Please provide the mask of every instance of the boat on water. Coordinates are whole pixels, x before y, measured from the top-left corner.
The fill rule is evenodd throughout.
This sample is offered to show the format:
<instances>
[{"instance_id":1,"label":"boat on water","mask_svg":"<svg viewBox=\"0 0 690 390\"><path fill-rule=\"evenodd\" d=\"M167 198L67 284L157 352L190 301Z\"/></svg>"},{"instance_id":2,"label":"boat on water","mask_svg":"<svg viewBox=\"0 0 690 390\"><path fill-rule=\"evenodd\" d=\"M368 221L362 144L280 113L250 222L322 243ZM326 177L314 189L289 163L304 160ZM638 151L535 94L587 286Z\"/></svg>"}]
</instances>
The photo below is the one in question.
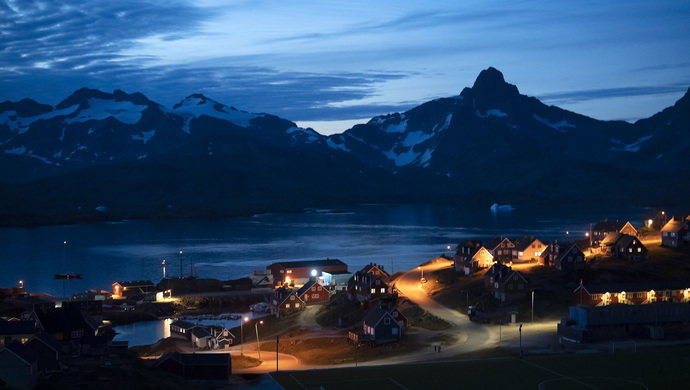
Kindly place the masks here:
<instances>
[{"instance_id":1,"label":"boat on water","mask_svg":"<svg viewBox=\"0 0 690 390\"><path fill-rule=\"evenodd\" d=\"M54 279L57 280L67 280L78 279L82 279L82 274L77 274L67 273L65 274L54 274Z\"/></svg>"}]
</instances>

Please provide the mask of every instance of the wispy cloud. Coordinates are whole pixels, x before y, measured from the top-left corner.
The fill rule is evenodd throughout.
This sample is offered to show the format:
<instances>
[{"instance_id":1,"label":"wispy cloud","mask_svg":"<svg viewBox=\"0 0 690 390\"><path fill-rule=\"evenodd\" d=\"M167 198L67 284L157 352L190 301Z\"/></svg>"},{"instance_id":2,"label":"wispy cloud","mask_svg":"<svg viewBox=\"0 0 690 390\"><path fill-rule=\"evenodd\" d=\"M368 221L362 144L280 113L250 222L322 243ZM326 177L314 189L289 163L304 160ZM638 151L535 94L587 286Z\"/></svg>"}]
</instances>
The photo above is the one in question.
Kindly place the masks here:
<instances>
[{"instance_id":1,"label":"wispy cloud","mask_svg":"<svg viewBox=\"0 0 690 390\"><path fill-rule=\"evenodd\" d=\"M614 98L657 95L675 94L689 90L687 84L674 83L669 85L661 86L655 85L597 89L581 90L544 94L537 97L546 103L555 104L567 104L585 101L603 99Z\"/></svg>"}]
</instances>

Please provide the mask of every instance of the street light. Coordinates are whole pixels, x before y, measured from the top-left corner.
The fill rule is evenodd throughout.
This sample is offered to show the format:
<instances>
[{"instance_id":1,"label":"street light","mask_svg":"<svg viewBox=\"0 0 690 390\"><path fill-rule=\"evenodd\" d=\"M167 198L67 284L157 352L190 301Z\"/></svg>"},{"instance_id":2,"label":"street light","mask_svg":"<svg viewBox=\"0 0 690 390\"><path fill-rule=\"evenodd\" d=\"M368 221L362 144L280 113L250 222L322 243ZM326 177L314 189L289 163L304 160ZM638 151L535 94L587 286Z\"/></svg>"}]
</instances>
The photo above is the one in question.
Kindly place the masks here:
<instances>
[{"instance_id":1,"label":"street light","mask_svg":"<svg viewBox=\"0 0 690 390\"><path fill-rule=\"evenodd\" d=\"M248 321L248 317L245 317L241 319L241 337L240 341L241 347L241 355L243 355L243 323L247 321Z\"/></svg>"},{"instance_id":2,"label":"street light","mask_svg":"<svg viewBox=\"0 0 690 390\"><path fill-rule=\"evenodd\" d=\"M19 283L20 283L20 287L23 288L24 287L23 284L23 280L20 280Z\"/></svg>"},{"instance_id":3,"label":"street light","mask_svg":"<svg viewBox=\"0 0 690 390\"><path fill-rule=\"evenodd\" d=\"M420 267L417 268L421 271L421 275L420 280L421 282L424 278L423 277L423 269Z\"/></svg>"},{"instance_id":4,"label":"street light","mask_svg":"<svg viewBox=\"0 0 690 390\"><path fill-rule=\"evenodd\" d=\"M263 320L259 322L255 323L255 328L257 340L257 343L258 357L261 362L260 351L259 337L258 328L258 324L263 324Z\"/></svg>"}]
</instances>

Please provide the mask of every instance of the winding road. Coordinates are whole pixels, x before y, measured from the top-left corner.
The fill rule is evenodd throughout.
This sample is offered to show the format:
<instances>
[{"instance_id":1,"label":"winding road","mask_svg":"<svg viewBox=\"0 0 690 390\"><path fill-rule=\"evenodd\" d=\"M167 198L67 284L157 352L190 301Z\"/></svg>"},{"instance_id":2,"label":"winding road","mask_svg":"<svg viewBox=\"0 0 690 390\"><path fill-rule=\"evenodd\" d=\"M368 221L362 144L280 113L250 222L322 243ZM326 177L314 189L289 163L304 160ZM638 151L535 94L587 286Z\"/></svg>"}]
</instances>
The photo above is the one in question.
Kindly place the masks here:
<instances>
[{"instance_id":1,"label":"winding road","mask_svg":"<svg viewBox=\"0 0 690 390\"><path fill-rule=\"evenodd\" d=\"M426 311L450 323L450 328L439 332L422 329L414 332L424 340L439 334L450 334L454 341L441 344L441 351L437 352L430 341L428 348L415 352L373 361L359 362L358 366L373 366L435 360L452 359L459 354L483 349L501 347L515 350L517 355L521 346L523 350L543 350L557 348L556 322L545 322L530 324L523 324L522 332L517 324L499 326L474 323L464 314L446 307L433 300L422 288L421 277L422 271L429 274L433 271L449 266L447 262L433 262L427 265L406 272L393 283L400 293ZM336 330L320 328L313 319L318 307L309 307L301 313L300 322L302 326L313 329L321 333L333 334ZM236 371L240 373L264 373L275 371L275 353L262 353L263 362L260 366ZM280 353L279 360L280 369L290 370L320 368L329 368L329 366L307 366L302 364L293 356ZM331 367L348 367L356 364L346 364ZM253 351L245 354L257 354Z\"/></svg>"}]
</instances>

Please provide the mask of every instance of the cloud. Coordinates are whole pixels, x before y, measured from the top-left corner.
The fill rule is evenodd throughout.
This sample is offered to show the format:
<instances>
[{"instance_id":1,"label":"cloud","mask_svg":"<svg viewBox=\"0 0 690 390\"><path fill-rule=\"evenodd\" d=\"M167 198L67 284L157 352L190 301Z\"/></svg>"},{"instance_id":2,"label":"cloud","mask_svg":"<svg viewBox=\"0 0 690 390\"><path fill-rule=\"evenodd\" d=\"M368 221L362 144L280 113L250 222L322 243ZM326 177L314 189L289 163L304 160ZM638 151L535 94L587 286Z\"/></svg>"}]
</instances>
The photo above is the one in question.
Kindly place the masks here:
<instances>
[{"instance_id":1,"label":"cloud","mask_svg":"<svg viewBox=\"0 0 690 390\"><path fill-rule=\"evenodd\" d=\"M543 94L537 97L542 101L551 104L568 104L585 101L601 99L642 96L675 94L688 90L688 84L675 83L662 86L638 86L581 90Z\"/></svg>"},{"instance_id":2,"label":"cloud","mask_svg":"<svg viewBox=\"0 0 690 390\"><path fill-rule=\"evenodd\" d=\"M179 1L129 0L84 2L80 0L34 1L22 1L6 0L0 7L0 38L2 45L0 60L0 69L22 73L34 67L45 68L69 68L88 67L96 61L122 61L121 51L136 44L136 39L153 35L174 36L181 31L194 32L203 20L211 15L210 10L202 10Z\"/></svg>"}]
</instances>

